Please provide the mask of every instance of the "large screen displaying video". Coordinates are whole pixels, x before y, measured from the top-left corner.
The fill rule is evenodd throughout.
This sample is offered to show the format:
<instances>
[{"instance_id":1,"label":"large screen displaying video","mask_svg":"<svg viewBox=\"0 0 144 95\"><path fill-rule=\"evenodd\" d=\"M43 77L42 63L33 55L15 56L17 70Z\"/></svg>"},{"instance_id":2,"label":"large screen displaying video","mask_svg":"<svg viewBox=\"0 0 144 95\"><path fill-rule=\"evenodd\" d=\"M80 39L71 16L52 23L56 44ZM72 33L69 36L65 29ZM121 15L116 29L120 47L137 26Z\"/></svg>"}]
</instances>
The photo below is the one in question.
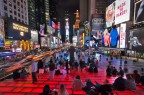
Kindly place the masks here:
<instances>
[{"instance_id":1,"label":"large screen displaying video","mask_svg":"<svg viewBox=\"0 0 144 95\"><path fill-rule=\"evenodd\" d=\"M140 30L136 30L130 31L128 42L129 49L131 49L135 51L143 53L142 52L144 53L144 41L143 37L144 39L144 34L143 29L138 29Z\"/></svg>"},{"instance_id":2,"label":"large screen displaying video","mask_svg":"<svg viewBox=\"0 0 144 95\"><path fill-rule=\"evenodd\" d=\"M119 26L118 28L114 28L110 30L106 29L105 30L103 33L102 38L102 45L105 47L118 48L119 48Z\"/></svg>"},{"instance_id":3,"label":"large screen displaying video","mask_svg":"<svg viewBox=\"0 0 144 95\"><path fill-rule=\"evenodd\" d=\"M139 1L135 3L134 16L134 22L135 24L139 23L144 22L144 0L139 0Z\"/></svg>"}]
</instances>

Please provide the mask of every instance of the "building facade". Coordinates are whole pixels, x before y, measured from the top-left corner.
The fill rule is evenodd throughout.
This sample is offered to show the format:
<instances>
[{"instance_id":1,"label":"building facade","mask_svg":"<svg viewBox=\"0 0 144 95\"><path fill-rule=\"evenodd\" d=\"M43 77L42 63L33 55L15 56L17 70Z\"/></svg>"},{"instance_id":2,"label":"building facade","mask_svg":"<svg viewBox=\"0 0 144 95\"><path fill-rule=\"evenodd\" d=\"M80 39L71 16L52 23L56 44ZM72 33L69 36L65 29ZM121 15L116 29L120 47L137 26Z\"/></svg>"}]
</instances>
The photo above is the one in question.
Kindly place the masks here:
<instances>
[{"instance_id":1,"label":"building facade","mask_svg":"<svg viewBox=\"0 0 144 95\"><path fill-rule=\"evenodd\" d=\"M24 24L27 24L27 26L29 22L28 21L28 4L27 0L0 0L1 4L1 7L0 11L1 11L0 15L3 17L8 17L16 20Z\"/></svg>"}]
</instances>

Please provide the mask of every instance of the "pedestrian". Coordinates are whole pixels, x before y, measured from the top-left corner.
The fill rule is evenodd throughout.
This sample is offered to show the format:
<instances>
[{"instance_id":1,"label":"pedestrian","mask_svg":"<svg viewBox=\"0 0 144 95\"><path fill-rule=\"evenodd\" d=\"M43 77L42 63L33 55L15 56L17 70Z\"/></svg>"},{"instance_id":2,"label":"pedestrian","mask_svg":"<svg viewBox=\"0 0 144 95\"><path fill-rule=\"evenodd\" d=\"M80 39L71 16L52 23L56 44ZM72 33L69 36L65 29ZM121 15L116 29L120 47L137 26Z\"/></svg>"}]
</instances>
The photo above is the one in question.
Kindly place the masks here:
<instances>
[{"instance_id":1,"label":"pedestrian","mask_svg":"<svg viewBox=\"0 0 144 95\"><path fill-rule=\"evenodd\" d=\"M32 68L31 67L32 71L32 83L38 82L37 81L36 73L38 70L38 61L37 63L38 60L33 59L32 62L32 66L31 64Z\"/></svg>"},{"instance_id":2,"label":"pedestrian","mask_svg":"<svg viewBox=\"0 0 144 95\"><path fill-rule=\"evenodd\" d=\"M53 79L52 80L54 79L55 69L55 64L52 62L50 62L49 67L49 79Z\"/></svg>"},{"instance_id":3,"label":"pedestrian","mask_svg":"<svg viewBox=\"0 0 144 95\"><path fill-rule=\"evenodd\" d=\"M69 63L67 59L66 61L66 71L68 75L69 73Z\"/></svg>"}]
</instances>

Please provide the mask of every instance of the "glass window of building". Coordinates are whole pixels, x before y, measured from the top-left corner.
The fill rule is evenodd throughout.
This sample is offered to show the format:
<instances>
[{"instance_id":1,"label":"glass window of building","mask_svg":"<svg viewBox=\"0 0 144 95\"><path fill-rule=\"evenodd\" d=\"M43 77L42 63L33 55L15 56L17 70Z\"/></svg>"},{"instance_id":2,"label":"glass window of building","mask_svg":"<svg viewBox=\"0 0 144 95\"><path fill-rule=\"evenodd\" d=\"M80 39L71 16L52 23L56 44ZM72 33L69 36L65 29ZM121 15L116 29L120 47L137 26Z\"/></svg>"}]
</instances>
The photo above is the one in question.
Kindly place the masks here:
<instances>
[{"instance_id":1,"label":"glass window of building","mask_svg":"<svg viewBox=\"0 0 144 95\"><path fill-rule=\"evenodd\" d=\"M20 11L20 8L18 6L18 11Z\"/></svg>"},{"instance_id":2,"label":"glass window of building","mask_svg":"<svg viewBox=\"0 0 144 95\"><path fill-rule=\"evenodd\" d=\"M3 2L7 4L7 0L3 0Z\"/></svg>"},{"instance_id":3,"label":"glass window of building","mask_svg":"<svg viewBox=\"0 0 144 95\"><path fill-rule=\"evenodd\" d=\"M14 15L17 15L17 13L18 12L14 11Z\"/></svg>"},{"instance_id":4,"label":"glass window of building","mask_svg":"<svg viewBox=\"0 0 144 95\"><path fill-rule=\"evenodd\" d=\"M14 9L16 9L16 5L14 5Z\"/></svg>"},{"instance_id":5,"label":"glass window of building","mask_svg":"<svg viewBox=\"0 0 144 95\"><path fill-rule=\"evenodd\" d=\"M20 6L20 2L17 2L17 5Z\"/></svg>"},{"instance_id":6,"label":"glass window of building","mask_svg":"<svg viewBox=\"0 0 144 95\"><path fill-rule=\"evenodd\" d=\"M19 18L20 17L20 13L18 13Z\"/></svg>"},{"instance_id":7,"label":"glass window of building","mask_svg":"<svg viewBox=\"0 0 144 95\"><path fill-rule=\"evenodd\" d=\"M12 6L12 4L10 0L9 2L9 6Z\"/></svg>"},{"instance_id":8,"label":"glass window of building","mask_svg":"<svg viewBox=\"0 0 144 95\"><path fill-rule=\"evenodd\" d=\"M10 18L12 18L12 15L10 15Z\"/></svg>"},{"instance_id":9,"label":"glass window of building","mask_svg":"<svg viewBox=\"0 0 144 95\"><path fill-rule=\"evenodd\" d=\"M4 10L7 11L7 7L8 6L4 5Z\"/></svg>"},{"instance_id":10,"label":"glass window of building","mask_svg":"<svg viewBox=\"0 0 144 95\"><path fill-rule=\"evenodd\" d=\"M25 18L23 16L22 14L22 18Z\"/></svg>"},{"instance_id":11,"label":"glass window of building","mask_svg":"<svg viewBox=\"0 0 144 95\"><path fill-rule=\"evenodd\" d=\"M8 16L7 12L5 12L4 15L6 18Z\"/></svg>"},{"instance_id":12,"label":"glass window of building","mask_svg":"<svg viewBox=\"0 0 144 95\"><path fill-rule=\"evenodd\" d=\"M15 17L15 20L17 20L17 17Z\"/></svg>"},{"instance_id":13,"label":"glass window of building","mask_svg":"<svg viewBox=\"0 0 144 95\"><path fill-rule=\"evenodd\" d=\"M16 3L16 0L13 0L14 3Z\"/></svg>"},{"instance_id":14,"label":"glass window of building","mask_svg":"<svg viewBox=\"0 0 144 95\"><path fill-rule=\"evenodd\" d=\"M10 7L9 12L12 13L12 9Z\"/></svg>"}]
</instances>

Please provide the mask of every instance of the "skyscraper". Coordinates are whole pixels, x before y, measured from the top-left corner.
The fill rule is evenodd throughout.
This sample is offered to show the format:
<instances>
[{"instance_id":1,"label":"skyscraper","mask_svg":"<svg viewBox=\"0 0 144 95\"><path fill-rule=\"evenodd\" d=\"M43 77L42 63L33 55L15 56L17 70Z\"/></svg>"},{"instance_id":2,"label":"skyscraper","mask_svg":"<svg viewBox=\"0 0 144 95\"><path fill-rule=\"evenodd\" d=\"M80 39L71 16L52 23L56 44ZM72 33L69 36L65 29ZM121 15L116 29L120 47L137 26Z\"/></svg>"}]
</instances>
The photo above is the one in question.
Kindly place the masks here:
<instances>
[{"instance_id":1,"label":"skyscraper","mask_svg":"<svg viewBox=\"0 0 144 95\"><path fill-rule=\"evenodd\" d=\"M10 19L14 19L20 22L28 25L29 21L28 23L28 5L27 0L0 0L1 6L0 11L0 15L6 18L7 17L12 18Z\"/></svg>"}]
</instances>

